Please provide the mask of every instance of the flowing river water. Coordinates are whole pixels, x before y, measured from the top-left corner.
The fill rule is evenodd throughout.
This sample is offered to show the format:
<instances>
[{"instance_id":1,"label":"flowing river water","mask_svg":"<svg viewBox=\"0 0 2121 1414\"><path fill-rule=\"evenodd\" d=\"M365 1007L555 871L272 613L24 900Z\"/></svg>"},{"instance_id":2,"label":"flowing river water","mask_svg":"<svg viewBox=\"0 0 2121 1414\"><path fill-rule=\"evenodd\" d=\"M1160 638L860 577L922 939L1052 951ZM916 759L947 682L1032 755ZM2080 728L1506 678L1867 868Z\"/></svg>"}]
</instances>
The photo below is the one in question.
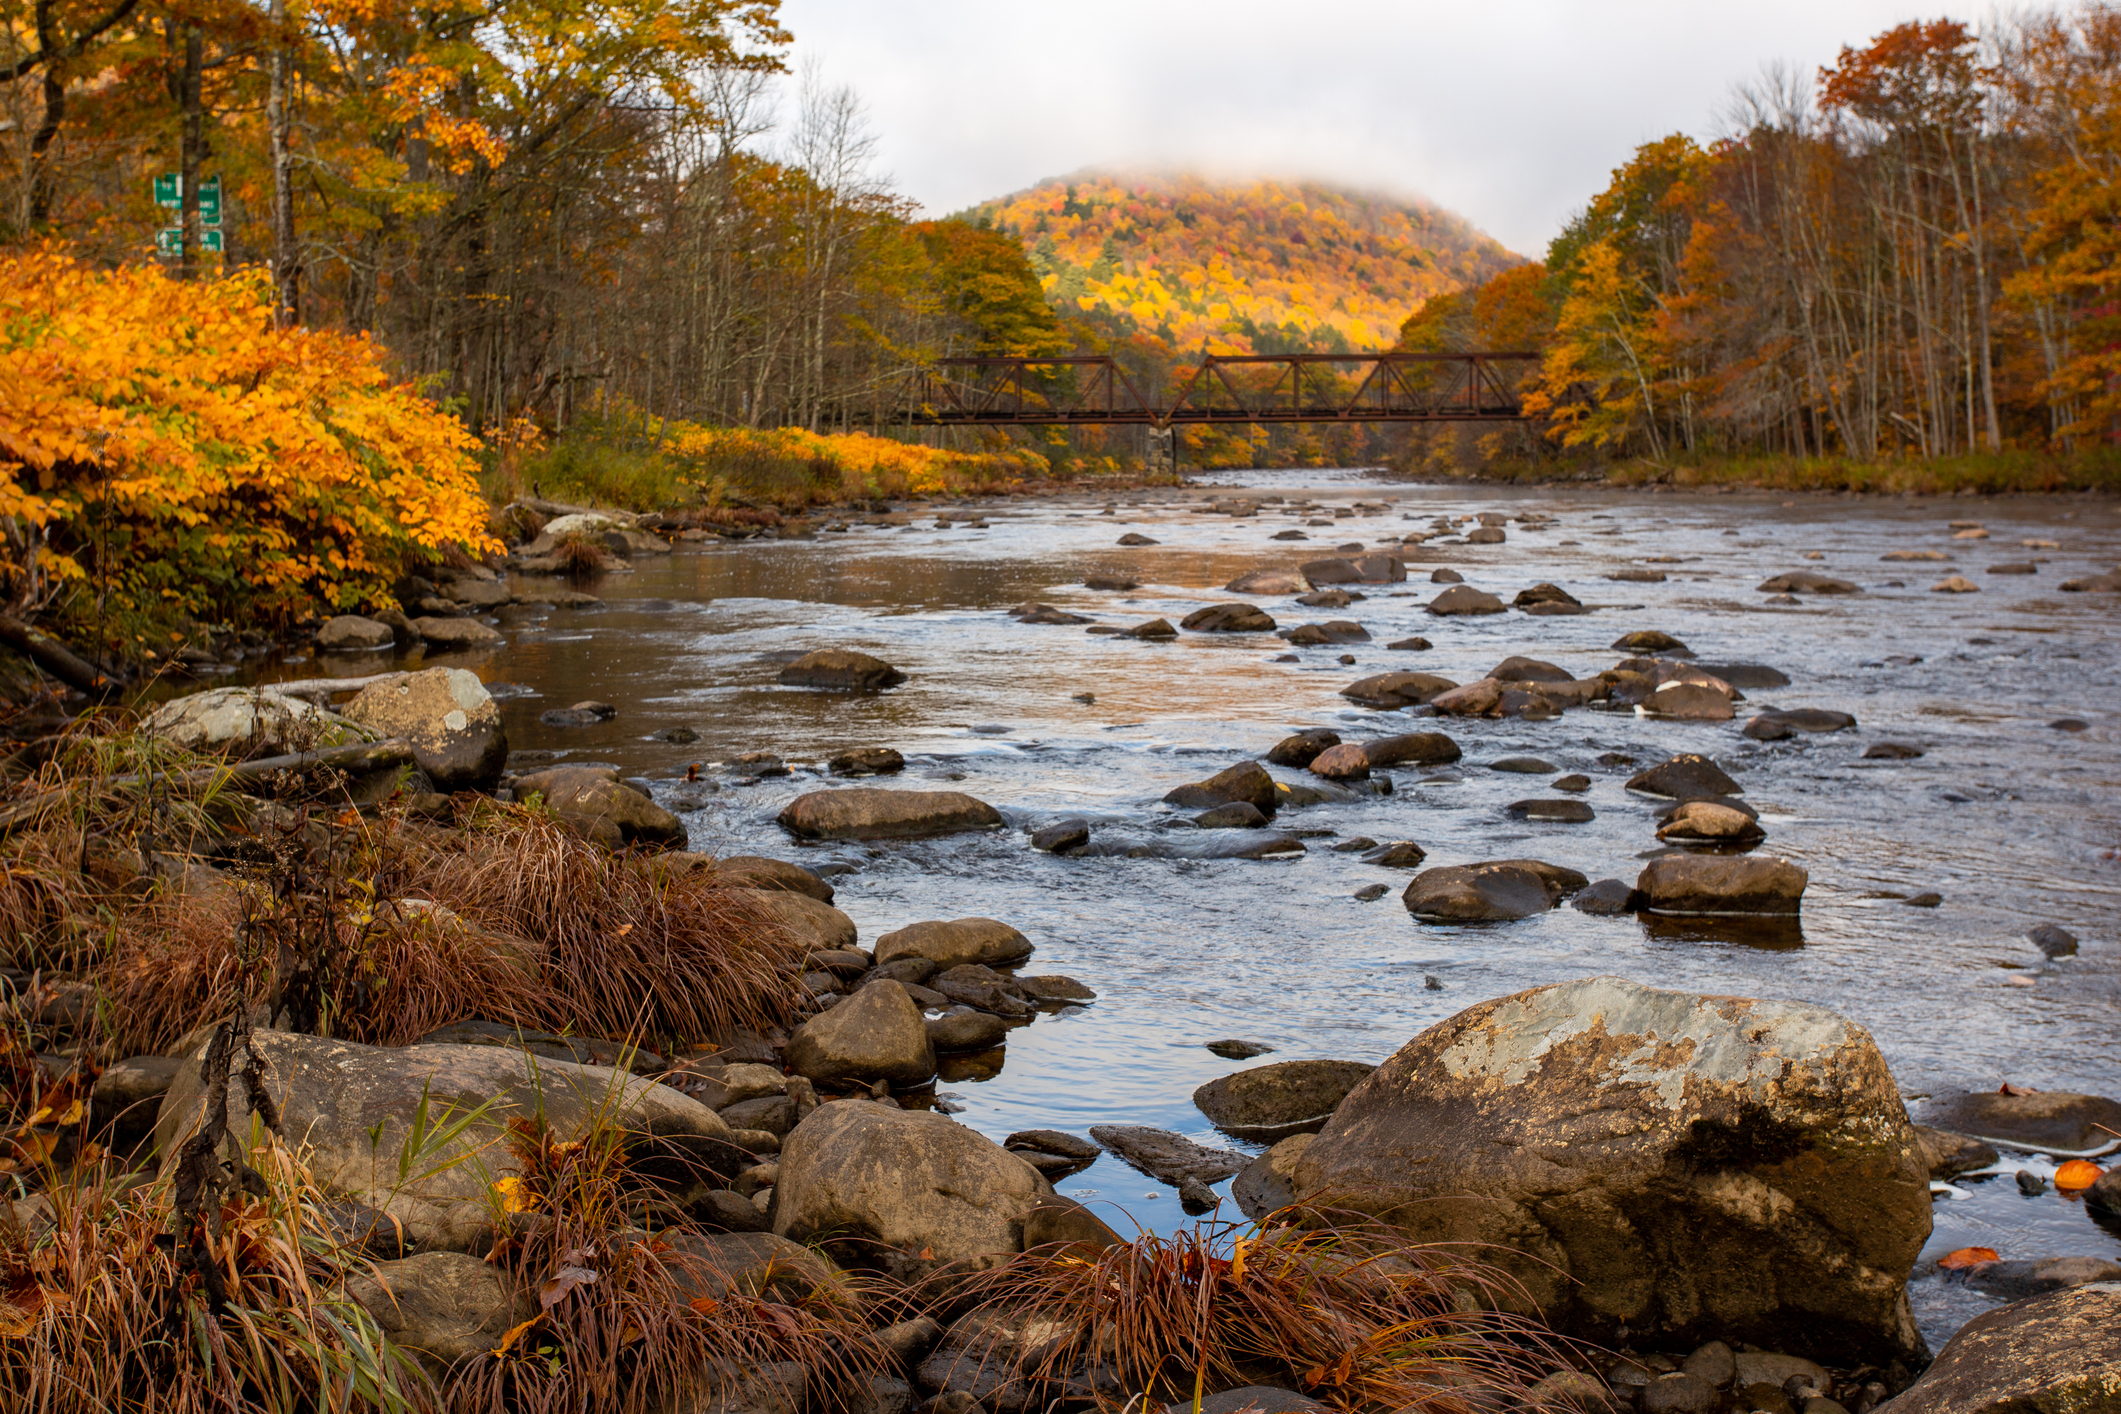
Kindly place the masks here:
<instances>
[{"instance_id":1,"label":"flowing river water","mask_svg":"<svg viewBox=\"0 0 2121 1414\"><path fill-rule=\"evenodd\" d=\"M1028 970L1074 975L1100 997L1012 1031L1000 1069L954 1064L938 1090L980 1132L1138 1122L1235 1149L1190 1103L1195 1086L1238 1068L1202 1046L1229 1037L1273 1046L1257 1063L1318 1056L1379 1062L1424 1028L1475 1002L1566 978L1615 973L1657 986L1819 1003L1869 1028L1908 1099L2005 1082L2121 1097L2121 862L2121 710L2114 595L2058 593L2060 581L2121 563L2121 516L2112 502L2063 497L1974 502L1416 485L1330 470L1220 474L1181 490L986 504L984 528L937 528L932 506L906 526L863 525L805 540L686 546L594 583L602 608L501 610L506 647L469 665L499 685L513 747L642 775L687 822L695 849L852 866L833 880L865 943L914 920L984 914L1014 923L1038 948ZM1614 752L1647 766L1681 751L1711 754L1739 780L1769 834L1764 848L1810 870L1801 935L1772 947L1561 908L1521 923L1456 928L1416 924L1397 898L1409 876L1330 849L1337 839L1417 840L1432 866L1528 856L1631 882L1655 844L1652 801L1627 795ZM1549 721L1454 719L1422 724L1352 706L1338 691L1358 676L1406 666L1468 682L1518 652L1591 676L1626 655L1607 647L1623 632L1672 632L1707 662L1770 664L1792 685L1747 693L1738 722L1690 723L1579 709ZM1228 833L1177 829L1162 794L1318 725L1354 740L1435 726L1459 740L1465 758L1449 771L1395 769L1393 793L1283 813L1281 827L1312 833L1300 857L1260 860L1205 857ZM1373 550L1440 515L1510 514L1507 544L1406 547L1409 577L1339 611L1257 597L1281 625L1354 618L1372 642L1293 650L1271 634L1193 634L1155 644L1014 621L1004 610L1033 599L1122 626L1231 599L1220 586L1255 567L1290 568L1356 541ZM1918 1317L1933 1346L1990 1300L1935 1275L1934 1257L1976 1243L2008 1257L2121 1256L2121 1241L2068 1196L2023 1197L2011 1173L2053 1171L2044 1156L2007 1153L1998 1173L1957 1180L1935 1198L1936 1230L1913 1284ZM926 841L803 846L774 823L791 798L828 784L821 762L835 751L875 744L905 753L904 787L964 790L1000 808L1012 829ZM1574 617L1431 617L1429 571L1445 564L1504 599L1541 580L1560 584L1597 611ZM1059 1185L1126 1229L1184 1223L1175 1194L1109 1156ZM858 647L907 671L904 687L853 698L778 687L779 664L818 646ZM1503 812L1553 779L1487 769L1512 754L1591 776L1591 824L1527 824ZM1853 712L1857 730L1760 744L1739 735L1753 705ZM1027 830L1072 815L1154 853L1059 857L1032 850ZM1864 593L1774 606L1759 581L1801 568L1857 581ZM588 697L616 705L616 719L584 730L542 726L539 711ZM2083 938L2078 956L2050 963L2024 936L2047 921ZM753 781L721 763L760 749L787 757L794 774ZM1288 499L1246 519L1201 512L1230 490ZM1127 594L1083 588L1086 573L1123 573L1143 582ZM1919 760L1863 759L1880 739L1921 744ZM1664 583L1612 582L1612 571L1649 564ZM1882 562L1908 549L1945 551L1951 563ZM1979 519L1989 539L1954 540L1951 519ZM1978 593L1930 592L1950 572L1974 580ZM1419 633L1434 649L1392 652L1384 644ZM1990 564L2031 561L2035 574L1989 575ZM1540 529L1513 522L1530 509L1556 517ZM1898 901L1928 890L1944 897L1934 909ZM1308 543L1270 538L1307 520ZM1122 549L1129 531L1161 543Z\"/></svg>"}]
</instances>

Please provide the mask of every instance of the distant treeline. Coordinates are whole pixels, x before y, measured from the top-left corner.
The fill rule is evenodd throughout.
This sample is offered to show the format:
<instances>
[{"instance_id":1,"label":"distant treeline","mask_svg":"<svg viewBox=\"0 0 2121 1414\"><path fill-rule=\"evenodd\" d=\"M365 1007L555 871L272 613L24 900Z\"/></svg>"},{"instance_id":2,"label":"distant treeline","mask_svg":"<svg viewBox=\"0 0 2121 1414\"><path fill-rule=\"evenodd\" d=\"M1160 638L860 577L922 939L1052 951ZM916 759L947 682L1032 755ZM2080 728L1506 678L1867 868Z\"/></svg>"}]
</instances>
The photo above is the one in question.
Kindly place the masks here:
<instances>
[{"instance_id":1,"label":"distant treeline","mask_svg":"<svg viewBox=\"0 0 2121 1414\"><path fill-rule=\"evenodd\" d=\"M1419 350L1541 347L1546 357L1523 381L1527 405L1544 419L1511 433L1422 437L1412 464L1438 467L1550 457L1556 444L1603 459L1632 458L1663 466L1738 456L1867 462L2093 452L2121 431L2121 11L2095 5L2001 21L1978 33L1952 20L1899 25L1812 76L1775 72L1739 95L1728 136L1705 147L1682 135L1646 144L1552 244L1544 265L1513 269L1472 290L1431 300L1402 327L1402 345Z\"/></svg>"}]
</instances>

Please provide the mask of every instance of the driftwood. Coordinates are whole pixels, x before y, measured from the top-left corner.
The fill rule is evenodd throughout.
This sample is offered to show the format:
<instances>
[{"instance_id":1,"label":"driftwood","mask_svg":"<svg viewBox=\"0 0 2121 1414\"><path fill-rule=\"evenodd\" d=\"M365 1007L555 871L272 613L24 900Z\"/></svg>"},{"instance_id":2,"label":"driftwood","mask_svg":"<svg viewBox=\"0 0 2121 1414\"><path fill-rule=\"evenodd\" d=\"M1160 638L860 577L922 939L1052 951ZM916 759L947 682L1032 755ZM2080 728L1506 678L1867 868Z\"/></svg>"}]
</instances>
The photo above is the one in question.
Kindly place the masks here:
<instances>
[{"instance_id":1,"label":"driftwood","mask_svg":"<svg viewBox=\"0 0 2121 1414\"><path fill-rule=\"evenodd\" d=\"M404 765L415 759L411 746L393 737L380 742L356 744L171 773L152 778L185 787L260 781L282 771L333 769L358 774ZM68 798L66 789L54 789L0 809L0 838L39 818ZM125 787L142 784L151 778L140 775L127 775L102 782L97 795L106 797Z\"/></svg>"},{"instance_id":2,"label":"driftwood","mask_svg":"<svg viewBox=\"0 0 2121 1414\"><path fill-rule=\"evenodd\" d=\"M88 694L99 695L116 689L120 684L117 680L78 656L59 641L11 616L0 615L0 642L29 658L37 667L71 687Z\"/></svg>"}]
</instances>

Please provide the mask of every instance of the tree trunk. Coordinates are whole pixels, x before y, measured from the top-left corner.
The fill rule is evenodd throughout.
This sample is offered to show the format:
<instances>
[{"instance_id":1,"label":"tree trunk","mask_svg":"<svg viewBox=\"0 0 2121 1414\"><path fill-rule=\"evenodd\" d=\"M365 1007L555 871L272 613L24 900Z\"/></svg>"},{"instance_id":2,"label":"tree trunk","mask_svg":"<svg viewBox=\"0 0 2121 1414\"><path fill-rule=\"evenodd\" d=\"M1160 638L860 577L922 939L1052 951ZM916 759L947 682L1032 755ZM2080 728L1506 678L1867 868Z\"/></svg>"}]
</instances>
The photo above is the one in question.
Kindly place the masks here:
<instances>
[{"instance_id":1,"label":"tree trunk","mask_svg":"<svg viewBox=\"0 0 2121 1414\"><path fill-rule=\"evenodd\" d=\"M273 267L275 319L283 328L300 323L300 267L295 238L290 149L292 53L285 34L286 0L272 0L270 15L272 47L267 111L273 191Z\"/></svg>"},{"instance_id":2,"label":"tree trunk","mask_svg":"<svg viewBox=\"0 0 2121 1414\"><path fill-rule=\"evenodd\" d=\"M202 97L203 33L198 23L187 22L183 28L184 41L183 64L179 85L179 103L181 114L180 189L181 233L180 277L187 280L195 278L203 248L203 227L199 204L199 183L206 145Z\"/></svg>"}]
</instances>

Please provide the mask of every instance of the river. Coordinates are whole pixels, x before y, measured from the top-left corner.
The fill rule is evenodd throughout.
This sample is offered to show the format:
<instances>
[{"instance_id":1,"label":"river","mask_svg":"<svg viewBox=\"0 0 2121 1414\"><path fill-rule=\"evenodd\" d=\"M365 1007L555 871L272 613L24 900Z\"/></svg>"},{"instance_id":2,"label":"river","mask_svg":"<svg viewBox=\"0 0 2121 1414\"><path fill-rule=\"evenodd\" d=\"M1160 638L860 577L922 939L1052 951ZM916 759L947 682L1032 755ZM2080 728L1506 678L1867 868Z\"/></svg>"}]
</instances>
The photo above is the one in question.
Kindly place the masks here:
<instances>
[{"instance_id":1,"label":"river","mask_svg":"<svg viewBox=\"0 0 2121 1414\"><path fill-rule=\"evenodd\" d=\"M593 584L602 608L500 611L507 647L475 662L482 677L522 689L503 702L513 746L641 774L683 810L695 848L852 866L834 881L865 942L913 920L985 914L1017 925L1038 947L1030 970L1074 975L1100 999L1013 1031L998 1073L948 1075L939 1088L981 1132L1139 1122L1232 1148L1189 1103L1194 1086L1237 1068L1202 1047L1226 1036L1274 1046L1266 1061L1325 1056L1378 1062L1420 1030L1477 1001L1569 977L1613 973L1664 987L1816 1002L1870 1028L1908 1099L2004 1082L2121 1096L2121 964L2113 922L2121 884L2115 597L2057 592L2060 581L2121 563L2121 516L2112 502L2077 498L1937 501L1416 485L1331 470L1233 473L1116 497L981 503L986 528L936 528L934 506L906 526L862 525L804 540L689 546ZM1675 633L1706 662L1767 663L1793 680L1752 700L1850 711L1859 729L1768 744L1743 739L1737 723L1684 723L1580 709L1548 722L1444 720L1465 756L1452 771L1395 770L1393 794L1285 813L1281 824L1317 833L1293 860L1034 853L1023 830L886 845L797 846L774 823L787 801L826 783L819 762L848 746L896 746L909 760L901 784L970 791L1023 828L1081 814L1104 835L1200 851L1210 833L1170 830L1160 796L1311 726L1358 738L1417 728L1337 695L1356 676L1404 666L1468 681L1517 652L1590 676L1625 655L1607 647L1624 631ZM1329 849L1336 836L1419 841L1433 866L1524 855L1631 881L1654 844L1651 802L1625 794L1613 752L1647 765L1686 750L1712 754L1740 780L1777 853L1810 870L1800 945L1765 948L1562 909L1508 926L1422 927L1398 902L1407 876ZM1409 580L1331 612L1260 598L1281 625L1351 617L1371 643L1293 650L1272 635L1187 635L1159 645L1013 621L1004 610L1033 599L1123 625L1229 599L1219 586L1254 567L1290 568L1352 542L1376 549L1439 516L1532 510L1556 518L1495 545L1408 546ZM2121 1242L2068 1197L2022 1197L2010 1171L2053 1168L2039 1156L2007 1155L2001 1172L1940 1193L1928 1258L1975 1243L2014 1257L2121 1254ZM1437 565L1502 596L1551 580L1597 610L1578 617L1435 618L1424 611ZM894 692L847 698L778 687L775 670L794 653L829 644L874 652L910 674ZM1126 1229L1182 1223L1175 1194L1108 1157L1060 1185ZM1592 777L1592 824L1525 824L1502 811L1550 778L1498 773L1484 763L1523 753ZM1989 1301L1921 1267L1913 1291L1932 1346ZM1865 593L1777 606L1755 585L1796 568L1854 579ZM616 705L616 719L584 730L541 726L538 712L588 697ZM796 773L752 782L716 764L759 749L785 755ZM2081 955L2051 964L2023 935L2045 921L2079 934ZM1234 491L1288 499L1246 519L1200 513L1209 498ZM1863 760L1865 746L1888 738L1925 747L1915 760ZM1130 594L1081 587L1100 571L1143 580ZM1883 563L1906 549L1942 550L1951 563ZM1665 571L1662 584L1607 580L1630 565ZM716 789L672 795L693 762ZM1988 539L1954 539L1953 520L1979 520ZM1390 652L1382 645L1418 633L1433 650ZM1929 592L1954 571L1980 592ZM2031 561L2033 575L1989 575L1990 564ZM1935 909L1897 901L1926 890L1944 896ZM1326 509L1292 518L1286 504L1306 497ZM673 746L656 735L683 726L699 739ZM1270 538L1307 519L1307 543ZM1129 531L1162 543L1119 548Z\"/></svg>"}]
</instances>

